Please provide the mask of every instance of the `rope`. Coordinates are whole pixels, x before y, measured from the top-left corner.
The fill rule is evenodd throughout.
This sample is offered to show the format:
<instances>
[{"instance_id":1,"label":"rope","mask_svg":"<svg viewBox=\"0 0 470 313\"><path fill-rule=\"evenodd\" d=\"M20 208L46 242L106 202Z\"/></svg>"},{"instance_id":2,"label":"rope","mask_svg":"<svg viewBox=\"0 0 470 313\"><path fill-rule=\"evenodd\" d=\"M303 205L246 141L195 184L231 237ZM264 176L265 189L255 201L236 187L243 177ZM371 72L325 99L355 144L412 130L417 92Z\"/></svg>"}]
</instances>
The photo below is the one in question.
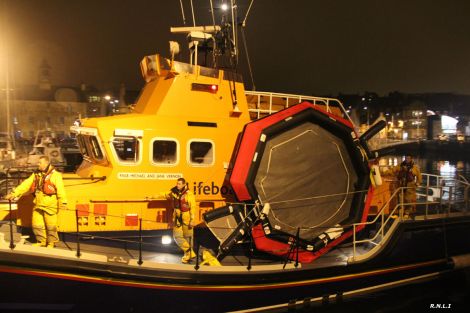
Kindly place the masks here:
<instances>
[{"instance_id":1,"label":"rope","mask_svg":"<svg viewBox=\"0 0 470 313\"><path fill-rule=\"evenodd\" d=\"M341 196L346 195L346 196L358 193L363 193L368 192L368 188L367 190L362 190L350 192L341 193L329 194L317 196L310 197L304 198L293 199L289 200L275 201L274 202L266 201L267 203L274 204L286 203L293 202L309 200L316 199L332 197L337 196Z\"/></svg>"}]
</instances>

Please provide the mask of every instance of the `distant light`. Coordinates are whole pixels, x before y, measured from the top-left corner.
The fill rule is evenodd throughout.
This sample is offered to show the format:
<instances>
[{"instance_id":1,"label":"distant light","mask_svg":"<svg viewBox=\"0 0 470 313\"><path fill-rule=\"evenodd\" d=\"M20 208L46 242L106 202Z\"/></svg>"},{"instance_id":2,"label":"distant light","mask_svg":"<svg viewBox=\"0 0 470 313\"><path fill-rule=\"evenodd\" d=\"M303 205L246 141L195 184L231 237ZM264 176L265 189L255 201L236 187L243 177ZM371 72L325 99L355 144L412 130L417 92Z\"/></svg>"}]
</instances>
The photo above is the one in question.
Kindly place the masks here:
<instances>
[{"instance_id":1,"label":"distant light","mask_svg":"<svg viewBox=\"0 0 470 313\"><path fill-rule=\"evenodd\" d=\"M360 100L365 101L365 98L364 97Z\"/></svg>"},{"instance_id":2,"label":"distant light","mask_svg":"<svg viewBox=\"0 0 470 313\"><path fill-rule=\"evenodd\" d=\"M173 239L169 236L167 235L163 235L165 236L162 236L162 244L167 245L171 244L172 240Z\"/></svg>"},{"instance_id":3,"label":"distant light","mask_svg":"<svg viewBox=\"0 0 470 313\"><path fill-rule=\"evenodd\" d=\"M105 97L105 100L109 101L111 98L111 96L109 95L105 95L104 99Z\"/></svg>"},{"instance_id":4,"label":"distant light","mask_svg":"<svg viewBox=\"0 0 470 313\"><path fill-rule=\"evenodd\" d=\"M221 9L224 11L228 10L228 5L225 3L224 2L221 6Z\"/></svg>"},{"instance_id":5,"label":"distant light","mask_svg":"<svg viewBox=\"0 0 470 313\"><path fill-rule=\"evenodd\" d=\"M367 106L366 106L362 108L365 110L367 110Z\"/></svg>"},{"instance_id":6,"label":"distant light","mask_svg":"<svg viewBox=\"0 0 470 313\"><path fill-rule=\"evenodd\" d=\"M388 116L391 114L387 113L384 115Z\"/></svg>"},{"instance_id":7,"label":"distant light","mask_svg":"<svg viewBox=\"0 0 470 313\"><path fill-rule=\"evenodd\" d=\"M218 86L216 85L211 85L211 90L215 92L218 90Z\"/></svg>"},{"instance_id":8,"label":"distant light","mask_svg":"<svg viewBox=\"0 0 470 313\"><path fill-rule=\"evenodd\" d=\"M119 100L115 100L115 103L119 103Z\"/></svg>"}]
</instances>

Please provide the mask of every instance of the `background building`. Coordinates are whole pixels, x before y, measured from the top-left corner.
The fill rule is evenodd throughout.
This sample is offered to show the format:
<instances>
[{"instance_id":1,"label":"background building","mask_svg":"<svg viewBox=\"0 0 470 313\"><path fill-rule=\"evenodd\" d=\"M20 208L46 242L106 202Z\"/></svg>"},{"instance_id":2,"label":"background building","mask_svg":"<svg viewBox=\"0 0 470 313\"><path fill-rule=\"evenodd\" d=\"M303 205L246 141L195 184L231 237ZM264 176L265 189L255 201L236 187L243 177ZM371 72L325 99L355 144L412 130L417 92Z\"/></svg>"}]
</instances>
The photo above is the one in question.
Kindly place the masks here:
<instances>
[{"instance_id":1,"label":"background building","mask_svg":"<svg viewBox=\"0 0 470 313\"><path fill-rule=\"evenodd\" d=\"M127 103L134 103L137 93L131 91L127 93L123 83L118 89L104 92L98 90L92 86L87 86L84 82L78 86L57 86L52 83L51 74L52 69L44 59L38 68L38 81L36 85L17 85L9 89L10 115L10 120L12 131L16 139L33 139L37 131L50 130L57 138L70 136L70 128L77 119L127 113L129 112ZM6 96L2 95L0 99L0 132L7 132Z\"/></svg>"}]
</instances>

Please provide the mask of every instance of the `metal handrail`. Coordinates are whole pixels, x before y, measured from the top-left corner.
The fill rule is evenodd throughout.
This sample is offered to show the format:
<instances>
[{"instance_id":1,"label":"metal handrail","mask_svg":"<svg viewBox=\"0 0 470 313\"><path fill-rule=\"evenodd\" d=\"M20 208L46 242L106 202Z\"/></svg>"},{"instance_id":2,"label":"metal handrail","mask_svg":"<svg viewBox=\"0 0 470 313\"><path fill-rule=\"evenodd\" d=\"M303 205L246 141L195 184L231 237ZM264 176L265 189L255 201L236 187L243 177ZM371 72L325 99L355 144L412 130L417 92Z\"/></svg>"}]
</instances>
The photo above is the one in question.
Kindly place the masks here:
<instances>
[{"instance_id":1,"label":"metal handrail","mask_svg":"<svg viewBox=\"0 0 470 313\"><path fill-rule=\"evenodd\" d=\"M429 204L442 204L442 201L428 201L427 194L429 188L437 188L441 190L439 194L442 200L442 190L445 186L442 186L442 181L453 181L458 184L462 184L465 188L465 192L469 192L470 184L467 182L459 179L442 177L438 175L423 173L422 176L426 178L426 202L422 202L404 203L404 192L412 187L400 187L395 190L387 201L380 209L375 218L370 221L357 223L353 224L353 259L357 257L356 249L358 244L367 243L373 243L377 245L381 245L386 235L385 228L388 224L390 220L393 220L392 216L396 215L398 209L399 214L397 217L399 222L403 220L403 208L407 205L426 205L424 219L438 214L430 214L428 210ZM379 229L373 237L367 239L357 240L356 237L356 228L377 223L379 217L381 220ZM387 218L385 218L385 209L390 205L391 201L398 197L399 197L400 201L388 214ZM447 214L450 214L452 202L453 188L458 186L449 186L449 200L447 208ZM430 177L436 177L436 186L430 185ZM466 194L464 194L465 199L466 209L468 212L468 198ZM380 236L382 237L378 243L374 242Z\"/></svg>"},{"instance_id":2,"label":"metal handrail","mask_svg":"<svg viewBox=\"0 0 470 313\"><path fill-rule=\"evenodd\" d=\"M139 219L138 234L135 238L137 240L129 240L105 237L93 234L93 235L85 233L80 230L79 216L78 213L80 210L65 208L59 208L59 210L75 211L75 215L76 231L68 233L71 235L75 235L76 239L75 257L79 259L83 256L83 246L81 245L83 238L88 239L98 239L113 242L121 242L125 244L134 244L138 245L138 249L137 264L140 266L144 264L143 251L143 245L151 247L162 247L164 245L150 242L144 242L142 238L160 238L168 234L160 234L152 236L143 236L142 229L143 223L158 223L153 220L145 220L141 218ZM15 246L13 244L13 235L9 235L11 239L10 244L10 249L14 250ZM106 216L124 219L126 216L108 215ZM189 240L191 247L194 240L194 237L185 238ZM194 269L199 270L199 260L197 260ZM10 233L13 233L12 227L13 223L10 219ZM249 265L246 270L251 270L251 260L249 260ZM236 228L227 227L223 228L234 230ZM12 203L17 202L9 200L8 203ZM8 202L4 200L0 200L0 202ZM10 218L11 220L12 215L10 212ZM199 244L195 245L198 249ZM297 267L298 263L294 266Z\"/></svg>"},{"instance_id":3,"label":"metal handrail","mask_svg":"<svg viewBox=\"0 0 470 313\"><path fill-rule=\"evenodd\" d=\"M312 101L314 105L326 105L326 112L332 113L330 106L338 106L346 118L354 125L349 115L345 109L341 101L337 99L333 98L323 97L309 96L293 94L281 93L266 92L254 91L245 91L246 96L257 96L257 103L256 108L249 109L249 112L257 113L258 120L261 116L259 115L263 113L271 114L277 112L277 110L273 110L273 97L278 98L285 98L284 108L288 108L290 104L288 100L296 100L295 104L299 103L305 100ZM269 98L269 109L261 109L261 99L262 95Z\"/></svg>"}]
</instances>

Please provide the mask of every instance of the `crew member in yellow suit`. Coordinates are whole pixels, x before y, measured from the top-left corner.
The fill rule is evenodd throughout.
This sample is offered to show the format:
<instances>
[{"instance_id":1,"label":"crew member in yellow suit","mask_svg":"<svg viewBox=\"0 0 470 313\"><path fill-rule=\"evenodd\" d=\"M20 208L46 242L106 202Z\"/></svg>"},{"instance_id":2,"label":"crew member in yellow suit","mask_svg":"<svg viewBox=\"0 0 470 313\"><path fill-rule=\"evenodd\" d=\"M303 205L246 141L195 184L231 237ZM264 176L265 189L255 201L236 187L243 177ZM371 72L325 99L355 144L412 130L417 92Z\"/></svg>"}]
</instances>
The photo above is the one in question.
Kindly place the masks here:
<instances>
[{"instance_id":1,"label":"crew member in yellow suit","mask_svg":"<svg viewBox=\"0 0 470 313\"><path fill-rule=\"evenodd\" d=\"M9 194L5 198L8 200L20 197L31 191L35 196L32 217L32 223L33 231L37 242L33 245L54 248L55 243L58 242L57 223L57 216L59 208L66 208L67 200L61 173L59 173L50 163L48 156L41 156L38 165L38 170L26 179Z\"/></svg>"},{"instance_id":2,"label":"crew member in yellow suit","mask_svg":"<svg viewBox=\"0 0 470 313\"><path fill-rule=\"evenodd\" d=\"M181 260L184 263L189 263L191 259L195 258L195 254L192 247L194 242L194 235L193 226L195 208L196 206L194 194L188 189L185 178L179 178L175 187L172 188L170 192L164 196L172 202L173 210L173 219L174 223L173 230L173 237L178 246L183 250L184 254Z\"/></svg>"},{"instance_id":3,"label":"crew member in yellow suit","mask_svg":"<svg viewBox=\"0 0 470 313\"><path fill-rule=\"evenodd\" d=\"M405 217L409 217L410 214L416 213L416 204L415 204L417 200L416 191L417 186L421 184L422 180L422 176L419 167L414 163L411 155L407 155L404 160L400 165L393 168L391 172L396 175L398 181L399 187L405 187L404 194L404 203L409 203L409 205L405 206Z\"/></svg>"}]
</instances>

